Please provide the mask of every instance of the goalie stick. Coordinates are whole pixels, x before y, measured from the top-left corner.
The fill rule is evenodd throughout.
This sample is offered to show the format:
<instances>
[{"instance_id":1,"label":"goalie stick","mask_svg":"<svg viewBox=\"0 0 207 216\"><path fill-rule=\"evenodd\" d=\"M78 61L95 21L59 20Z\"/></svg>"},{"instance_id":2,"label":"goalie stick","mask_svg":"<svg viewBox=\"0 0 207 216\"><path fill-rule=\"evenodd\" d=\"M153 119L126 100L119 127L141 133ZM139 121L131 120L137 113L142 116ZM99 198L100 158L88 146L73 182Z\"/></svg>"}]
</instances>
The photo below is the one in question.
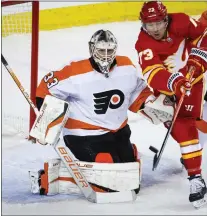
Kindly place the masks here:
<instances>
[{"instance_id":1,"label":"goalie stick","mask_svg":"<svg viewBox=\"0 0 207 216\"><path fill-rule=\"evenodd\" d=\"M94 203L110 203L123 202L127 202L136 200L137 195L134 190L129 191L115 192L106 192L108 193L96 192L94 191L91 186L82 173L79 167L76 163L73 158L73 155L69 148L68 148L60 142L59 143L60 138L57 141L52 144L51 144L63 162L79 188L82 192L87 200ZM9 65L3 55L1 55L1 59L3 64L12 77L15 82L22 93L29 104L34 110L36 115L40 114L38 110L30 98L29 95L25 90L18 79Z\"/></svg>"},{"instance_id":2,"label":"goalie stick","mask_svg":"<svg viewBox=\"0 0 207 216\"><path fill-rule=\"evenodd\" d=\"M21 84L20 82L11 68L8 64L6 60L2 54L1 55L1 60L3 64L11 76L18 87L29 104L30 104L34 111L36 115L39 113L38 110L30 98L29 95Z\"/></svg>"},{"instance_id":3,"label":"goalie stick","mask_svg":"<svg viewBox=\"0 0 207 216\"><path fill-rule=\"evenodd\" d=\"M168 139L171 132L176 119L181 107L182 103L183 103L186 92L185 90L184 90L176 108L171 124L167 132L162 145L160 150L158 152L158 149L153 146L150 146L149 149L153 152L155 153L153 160L153 166L152 170L154 171L157 167L161 158L162 155ZM191 82L195 69L194 67L190 67L189 71L188 72L190 75L189 81Z\"/></svg>"}]
</instances>

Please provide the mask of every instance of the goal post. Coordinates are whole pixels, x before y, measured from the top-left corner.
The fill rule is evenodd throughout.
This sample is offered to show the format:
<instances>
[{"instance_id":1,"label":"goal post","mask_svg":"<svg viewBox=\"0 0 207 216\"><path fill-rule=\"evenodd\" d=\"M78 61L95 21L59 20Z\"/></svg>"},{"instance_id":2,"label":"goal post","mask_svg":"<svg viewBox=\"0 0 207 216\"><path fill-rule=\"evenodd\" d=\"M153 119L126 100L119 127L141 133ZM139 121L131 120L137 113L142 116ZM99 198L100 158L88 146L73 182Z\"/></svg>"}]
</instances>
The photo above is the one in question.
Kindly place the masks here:
<instances>
[{"instance_id":1,"label":"goal post","mask_svg":"<svg viewBox=\"0 0 207 216\"><path fill-rule=\"evenodd\" d=\"M29 41L25 41L24 44L29 43L28 49L30 49L29 53L30 57L29 64L30 64L28 73L30 73L30 95L31 99L35 104L35 95L37 86L38 78L38 52L39 30L39 1L1 1L2 17L2 37L4 38L17 35L29 35ZM28 135L29 130L32 126L35 119L35 113L31 107L28 114L29 118L29 122L27 132L20 130L24 130L19 127L18 131ZM15 122L10 121L14 124L19 124ZM5 42L2 42L2 46L3 44ZM17 41L16 43L18 43L18 39ZM21 81L21 77L20 78Z\"/></svg>"},{"instance_id":2,"label":"goal post","mask_svg":"<svg viewBox=\"0 0 207 216\"><path fill-rule=\"evenodd\" d=\"M39 26L39 2L37 1L33 1L32 4L32 39L31 48L31 75L32 73L31 79L30 96L32 101L35 103L35 98L37 85L38 75L38 52ZM31 106L30 108L30 122L29 129L31 129L36 117L36 115L33 110Z\"/></svg>"}]
</instances>

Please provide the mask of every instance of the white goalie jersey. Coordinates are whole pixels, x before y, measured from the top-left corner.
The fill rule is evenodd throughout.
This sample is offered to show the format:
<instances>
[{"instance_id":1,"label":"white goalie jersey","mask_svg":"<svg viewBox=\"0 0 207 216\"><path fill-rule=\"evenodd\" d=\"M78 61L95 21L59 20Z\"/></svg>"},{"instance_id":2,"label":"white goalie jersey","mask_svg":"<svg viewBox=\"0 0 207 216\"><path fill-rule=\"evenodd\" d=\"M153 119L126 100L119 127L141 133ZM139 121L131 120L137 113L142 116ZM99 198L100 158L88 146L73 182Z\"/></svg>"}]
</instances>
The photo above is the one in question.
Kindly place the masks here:
<instances>
[{"instance_id":1,"label":"white goalie jersey","mask_svg":"<svg viewBox=\"0 0 207 216\"><path fill-rule=\"evenodd\" d=\"M70 108L69 117L63 130L63 135L75 135L79 136L96 135L100 135L110 131L114 132L124 127L127 123L127 110L129 109L133 112L137 112L148 96L152 94L146 83L142 78L138 76L136 69L128 57L118 56L116 58L117 65L110 71L108 79L102 74L94 70L91 65L89 59L73 62L59 71L51 72L44 77L37 90L37 97L43 98L47 95L51 95L70 103Z\"/></svg>"}]
</instances>

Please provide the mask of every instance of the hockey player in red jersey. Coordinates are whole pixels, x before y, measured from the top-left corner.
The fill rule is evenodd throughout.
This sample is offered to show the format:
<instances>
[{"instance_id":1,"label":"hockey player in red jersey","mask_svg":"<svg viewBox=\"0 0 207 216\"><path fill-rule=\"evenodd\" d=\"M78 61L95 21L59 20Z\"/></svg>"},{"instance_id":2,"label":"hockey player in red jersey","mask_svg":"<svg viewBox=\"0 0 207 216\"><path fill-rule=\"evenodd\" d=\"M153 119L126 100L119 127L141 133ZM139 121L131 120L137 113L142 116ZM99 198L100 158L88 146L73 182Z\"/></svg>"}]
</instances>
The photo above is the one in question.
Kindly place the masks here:
<instances>
[{"instance_id":1,"label":"hockey player in red jersey","mask_svg":"<svg viewBox=\"0 0 207 216\"><path fill-rule=\"evenodd\" d=\"M198 133L196 126L196 118L202 118L202 110L204 94L204 83L203 74L207 68L207 50L205 25L203 25L206 16L202 15L202 24L194 19L183 13L176 13L168 14L165 6L159 1L150 1L144 3L140 13L140 18L142 23L142 27L137 40L135 47L138 53L139 59L139 63L142 69L144 78L153 89L155 93L168 95L176 98L176 103L178 103L184 88L187 92L188 96L186 95L175 123L172 130L171 135L180 145L182 157L189 176L190 184L190 193L189 200L196 206L200 206L204 201L204 196L206 193L206 186L201 174L202 149L199 142ZM188 79L190 66L194 68L195 72L191 84Z\"/></svg>"}]
</instances>

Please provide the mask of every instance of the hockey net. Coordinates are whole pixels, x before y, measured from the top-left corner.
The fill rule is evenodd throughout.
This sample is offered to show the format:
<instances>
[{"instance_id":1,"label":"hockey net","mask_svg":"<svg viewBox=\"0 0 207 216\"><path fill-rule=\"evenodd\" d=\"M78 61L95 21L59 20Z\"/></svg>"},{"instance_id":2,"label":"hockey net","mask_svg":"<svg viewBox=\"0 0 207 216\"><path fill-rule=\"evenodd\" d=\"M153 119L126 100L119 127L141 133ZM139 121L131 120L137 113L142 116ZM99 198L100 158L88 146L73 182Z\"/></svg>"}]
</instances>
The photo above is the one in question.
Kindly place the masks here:
<instances>
[{"instance_id":1,"label":"hockey net","mask_svg":"<svg viewBox=\"0 0 207 216\"><path fill-rule=\"evenodd\" d=\"M38 27L39 19L39 1L1 1L2 17L2 53L6 59L21 83L30 95L33 102L35 98L35 92L37 84L38 58L38 35L39 31ZM17 134L28 138L29 130L34 121L35 117L34 113L28 104L5 68L2 65L2 135L5 136L15 135Z\"/></svg>"}]
</instances>

